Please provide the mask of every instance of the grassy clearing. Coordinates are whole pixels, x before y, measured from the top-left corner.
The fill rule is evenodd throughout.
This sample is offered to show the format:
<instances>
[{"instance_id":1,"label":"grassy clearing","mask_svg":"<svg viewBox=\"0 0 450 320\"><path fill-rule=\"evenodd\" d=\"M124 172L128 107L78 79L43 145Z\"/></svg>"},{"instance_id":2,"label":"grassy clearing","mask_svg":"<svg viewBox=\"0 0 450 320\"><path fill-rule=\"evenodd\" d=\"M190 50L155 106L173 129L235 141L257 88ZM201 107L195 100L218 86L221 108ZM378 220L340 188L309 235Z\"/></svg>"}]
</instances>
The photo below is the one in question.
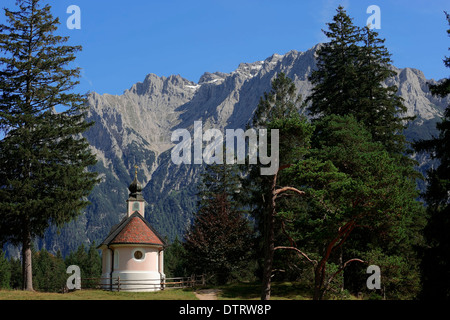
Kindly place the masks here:
<instances>
[{"instance_id":1,"label":"grassy clearing","mask_svg":"<svg viewBox=\"0 0 450 320\"><path fill-rule=\"evenodd\" d=\"M72 292L63 294L59 293L31 292L16 290L0 290L0 300L195 300L197 299L192 289L171 289L167 290L154 292L114 292L99 290L79 290Z\"/></svg>"},{"instance_id":2,"label":"grassy clearing","mask_svg":"<svg viewBox=\"0 0 450 320\"><path fill-rule=\"evenodd\" d=\"M57 293L29 292L18 290L0 290L0 300L199 300L195 295L195 288L186 288L184 289L168 289L163 291L151 292L114 292L99 290L80 290L64 294ZM217 300L259 300L261 292L261 283L235 283L217 287L208 286L196 289L219 289ZM281 283L272 283L271 300L311 300L311 289L299 283L287 282ZM349 297L349 299L354 299L354 297Z\"/></svg>"}]
</instances>

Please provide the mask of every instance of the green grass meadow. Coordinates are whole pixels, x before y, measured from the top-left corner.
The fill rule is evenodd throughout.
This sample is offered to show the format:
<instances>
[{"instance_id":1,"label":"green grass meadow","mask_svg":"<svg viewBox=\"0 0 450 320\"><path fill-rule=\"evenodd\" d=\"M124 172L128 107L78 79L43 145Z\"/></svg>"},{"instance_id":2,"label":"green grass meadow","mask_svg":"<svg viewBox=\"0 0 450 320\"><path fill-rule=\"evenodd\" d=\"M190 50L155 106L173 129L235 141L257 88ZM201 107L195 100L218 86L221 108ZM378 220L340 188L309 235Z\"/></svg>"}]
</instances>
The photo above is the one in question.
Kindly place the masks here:
<instances>
[{"instance_id":1,"label":"green grass meadow","mask_svg":"<svg viewBox=\"0 0 450 320\"><path fill-rule=\"evenodd\" d=\"M201 289L209 289L214 288L219 290L217 297L218 300L260 300L260 283L239 283L237 284L230 284L225 286L193 288L167 289L163 291L151 292L114 292L102 290L87 289L78 290L67 293L61 293L31 292L19 290L0 290L0 300L199 300L194 293ZM277 283L272 286L272 300L311 300L309 292L303 287L297 284L289 282Z\"/></svg>"}]
</instances>

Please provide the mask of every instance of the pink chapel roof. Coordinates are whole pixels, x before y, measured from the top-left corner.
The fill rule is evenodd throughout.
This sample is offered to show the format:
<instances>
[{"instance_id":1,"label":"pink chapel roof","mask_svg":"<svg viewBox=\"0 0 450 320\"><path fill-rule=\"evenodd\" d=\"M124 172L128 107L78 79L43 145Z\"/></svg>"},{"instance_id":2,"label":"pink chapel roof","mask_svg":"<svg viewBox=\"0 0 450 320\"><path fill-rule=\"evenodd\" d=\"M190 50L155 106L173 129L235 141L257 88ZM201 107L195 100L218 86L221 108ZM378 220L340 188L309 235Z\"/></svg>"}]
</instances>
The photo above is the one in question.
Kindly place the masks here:
<instances>
[{"instance_id":1,"label":"pink chapel roof","mask_svg":"<svg viewBox=\"0 0 450 320\"><path fill-rule=\"evenodd\" d=\"M161 237L145 218L144 218L136 211L130 216L122 220L118 225L114 227L106 238L99 247L104 245L119 244L145 244L161 246L165 246L165 242Z\"/></svg>"}]
</instances>

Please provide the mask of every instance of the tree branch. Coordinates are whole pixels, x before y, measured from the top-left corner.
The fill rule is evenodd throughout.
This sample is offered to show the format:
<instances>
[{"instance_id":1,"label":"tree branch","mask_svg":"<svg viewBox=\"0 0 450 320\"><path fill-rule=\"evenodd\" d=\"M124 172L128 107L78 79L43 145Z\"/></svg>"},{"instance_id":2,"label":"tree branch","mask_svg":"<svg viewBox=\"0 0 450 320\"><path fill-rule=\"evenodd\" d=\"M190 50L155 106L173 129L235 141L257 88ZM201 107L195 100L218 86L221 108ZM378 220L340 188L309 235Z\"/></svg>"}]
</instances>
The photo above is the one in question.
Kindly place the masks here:
<instances>
[{"instance_id":1,"label":"tree branch","mask_svg":"<svg viewBox=\"0 0 450 320\"><path fill-rule=\"evenodd\" d=\"M295 251L302 256L306 258L309 262L313 263L314 266L316 266L317 262L317 260L313 260L308 257L307 255L297 248L293 247L279 246L277 247L275 247L274 250L282 249L293 250Z\"/></svg>"},{"instance_id":2,"label":"tree branch","mask_svg":"<svg viewBox=\"0 0 450 320\"><path fill-rule=\"evenodd\" d=\"M363 263L366 263L366 261L364 261L358 258L354 258L345 262L342 267L339 268L328 280L324 288L324 292L327 290L329 285L332 281L339 273L343 271L346 266L351 262L355 261Z\"/></svg>"},{"instance_id":3,"label":"tree branch","mask_svg":"<svg viewBox=\"0 0 450 320\"><path fill-rule=\"evenodd\" d=\"M282 193L288 191L292 191L298 193L299 195L303 195L306 193L303 191L301 191L293 187L281 187L283 188L276 189L273 193L273 195L275 198Z\"/></svg>"},{"instance_id":4,"label":"tree branch","mask_svg":"<svg viewBox=\"0 0 450 320\"><path fill-rule=\"evenodd\" d=\"M288 168L292 166L294 164L287 164L280 166L277 172L277 174L281 171Z\"/></svg>"}]
</instances>

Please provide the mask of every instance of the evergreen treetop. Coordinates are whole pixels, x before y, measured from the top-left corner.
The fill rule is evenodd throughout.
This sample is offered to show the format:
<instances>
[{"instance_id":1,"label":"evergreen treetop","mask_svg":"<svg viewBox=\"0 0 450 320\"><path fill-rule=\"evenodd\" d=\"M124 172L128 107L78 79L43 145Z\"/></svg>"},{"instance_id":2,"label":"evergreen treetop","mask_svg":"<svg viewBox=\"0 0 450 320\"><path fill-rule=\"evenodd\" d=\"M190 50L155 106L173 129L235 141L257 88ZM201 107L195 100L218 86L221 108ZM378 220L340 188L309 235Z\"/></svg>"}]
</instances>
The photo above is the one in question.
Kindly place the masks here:
<instances>
[{"instance_id":1,"label":"evergreen treetop","mask_svg":"<svg viewBox=\"0 0 450 320\"><path fill-rule=\"evenodd\" d=\"M401 98L396 95L398 87L394 86L386 86L385 81L396 74L391 67L391 62L390 54L384 45L384 39L380 39L377 32L366 27L362 28L355 26L343 7L339 6L332 23L328 23L329 31L323 31L330 41L321 45L317 53L317 69L311 73L310 80L313 85L312 93L307 99L309 112L316 117L322 117L333 114L340 115L352 115L366 126L375 141L381 142L389 152L400 153L406 151L406 143L403 133L405 126L404 122L413 118L401 117L407 110L403 104Z\"/></svg>"}]
</instances>

